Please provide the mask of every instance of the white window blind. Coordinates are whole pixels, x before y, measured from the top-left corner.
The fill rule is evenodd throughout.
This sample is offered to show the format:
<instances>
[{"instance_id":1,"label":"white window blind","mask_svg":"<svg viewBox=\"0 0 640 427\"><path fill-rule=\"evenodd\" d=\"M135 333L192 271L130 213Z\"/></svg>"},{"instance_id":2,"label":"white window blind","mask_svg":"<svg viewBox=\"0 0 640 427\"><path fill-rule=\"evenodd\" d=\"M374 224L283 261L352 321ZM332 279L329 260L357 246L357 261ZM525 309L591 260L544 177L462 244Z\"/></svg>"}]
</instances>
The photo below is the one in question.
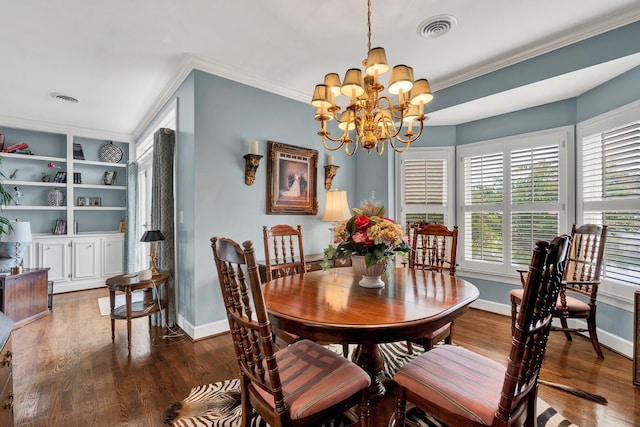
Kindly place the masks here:
<instances>
[{"instance_id":1,"label":"white window blind","mask_svg":"<svg viewBox=\"0 0 640 427\"><path fill-rule=\"evenodd\" d=\"M465 243L464 248L465 258L478 261L486 261L500 263L504 260L503 239L503 203L504 159L503 152L468 157L464 159L465 190L464 194L465 205L468 209L465 213Z\"/></svg>"},{"instance_id":2,"label":"white window blind","mask_svg":"<svg viewBox=\"0 0 640 427\"><path fill-rule=\"evenodd\" d=\"M559 234L559 149L558 145L529 148L511 151L511 202L512 206L511 227L511 263L518 265L526 265L530 262L532 245L538 240L550 240Z\"/></svg>"},{"instance_id":3,"label":"white window blind","mask_svg":"<svg viewBox=\"0 0 640 427\"><path fill-rule=\"evenodd\" d=\"M583 222L587 223L604 224L608 226L603 275L609 278L638 285L640 277L640 120L626 125L582 137L582 164L578 166L582 173L581 179L584 202Z\"/></svg>"},{"instance_id":4,"label":"white window blind","mask_svg":"<svg viewBox=\"0 0 640 427\"><path fill-rule=\"evenodd\" d=\"M453 193L452 189L453 181L453 170L452 166L453 148L449 149L420 149L410 150L400 156L399 179L398 193L400 197L400 211L403 217L398 220L405 224L420 221L436 222L450 227L454 225L452 215L453 202Z\"/></svg>"},{"instance_id":5,"label":"white window blind","mask_svg":"<svg viewBox=\"0 0 640 427\"><path fill-rule=\"evenodd\" d=\"M566 141L570 129L564 128L460 146L461 174L459 178L462 216L461 239L464 255L460 265L464 269L512 274L529 264L536 240L550 240L566 228L567 220L566 204L567 168Z\"/></svg>"}]
</instances>

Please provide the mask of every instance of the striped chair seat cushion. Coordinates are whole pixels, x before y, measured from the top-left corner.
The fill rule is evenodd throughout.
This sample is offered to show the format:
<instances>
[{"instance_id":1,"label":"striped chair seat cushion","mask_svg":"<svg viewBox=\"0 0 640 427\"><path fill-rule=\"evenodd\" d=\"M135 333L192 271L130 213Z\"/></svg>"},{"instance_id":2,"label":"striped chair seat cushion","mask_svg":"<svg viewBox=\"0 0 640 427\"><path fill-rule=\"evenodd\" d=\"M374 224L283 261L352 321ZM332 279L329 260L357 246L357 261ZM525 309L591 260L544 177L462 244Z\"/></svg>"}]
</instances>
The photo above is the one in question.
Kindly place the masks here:
<instances>
[{"instance_id":1,"label":"striped chair seat cushion","mask_svg":"<svg viewBox=\"0 0 640 427\"><path fill-rule=\"evenodd\" d=\"M292 419L303 418L317 413L349 397L370 384L370 379L367 373L358 366L332 351L318 344L308 340L301 340L284 348L275 353L281 379L284 398L286 404L290 410ZM272 407L275 407L272 395L259 388L253 387Z\"/></svg>"},{"instance_id":2,"label":"striped chair seat cushion","mask_svg":"<svg viewBox=\"0 0 640 427\"><path fill-rule=\"evenodd\" d=\"M576 298L566 295L566 303L568 311L576 313L583 312L589 312L590 308L588 304ZM510 291L510 295L522 300L524 289L516 289ZM557 311L562 311L563 307L560 301L560 297L558 297L558 302L555 309Z\"/></svg>"},{"instance_id":3,"label":"striped chair seat cushion","mask_svg":"<svg viewBox=\"0 0 640 427\"><path fill-rule=\"evenodd\" d=\"M422 354L405 365L394 375L394 381L406 389L443 408L471 420L488 425L492 423L497 410L506 370L504 366L499 363L458 346L445 345Z\"/></svg>"}]
</instances>

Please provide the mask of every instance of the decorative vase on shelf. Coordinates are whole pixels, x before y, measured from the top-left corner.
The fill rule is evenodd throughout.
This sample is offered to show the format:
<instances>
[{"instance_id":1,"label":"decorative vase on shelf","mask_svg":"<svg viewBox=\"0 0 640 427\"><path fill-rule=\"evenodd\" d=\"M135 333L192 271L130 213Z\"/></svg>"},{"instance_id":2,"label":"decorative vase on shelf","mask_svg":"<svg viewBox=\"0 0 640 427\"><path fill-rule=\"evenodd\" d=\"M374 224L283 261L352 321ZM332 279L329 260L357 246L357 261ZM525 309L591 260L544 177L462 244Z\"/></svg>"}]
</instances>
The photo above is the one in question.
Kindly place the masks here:
<instances>
[{"instance_id":1,"label":"decorative vase on shelf","mask_svg":"<svg viewBox=\"0 0 640 427\"><path fill-rule=\"evenodd\" d=\"M370 267L366 267L365 256L359 255L351 255L352 266L356 272L363 276L359 283L360 287L371 288L381 288L385 286L385 284L380 277L385 273L387 265L386 259Z\"/></svg>"},{"instance_id":2,"label":"decorative vase on shelf","mask_svg":"<svg viewBox=\"0 0 640 427\"><path fill-rule=\"evenodd\" d=\"M47 197L48 205L51 206L62 206L64 203L65 198L64 193L60 190L56 188L54 188L47 193Z\"/></svg>"}]
</instances>

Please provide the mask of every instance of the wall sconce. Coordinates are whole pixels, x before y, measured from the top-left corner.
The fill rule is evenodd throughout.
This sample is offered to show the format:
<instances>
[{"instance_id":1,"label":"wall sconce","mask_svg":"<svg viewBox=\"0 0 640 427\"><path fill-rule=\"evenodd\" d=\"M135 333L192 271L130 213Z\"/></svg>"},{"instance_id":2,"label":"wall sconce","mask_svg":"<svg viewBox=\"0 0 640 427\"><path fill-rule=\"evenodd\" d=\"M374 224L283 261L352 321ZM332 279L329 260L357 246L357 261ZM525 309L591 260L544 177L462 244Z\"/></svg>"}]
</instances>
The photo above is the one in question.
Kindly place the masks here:
<instances>
[{"instance_id":1,"label":"wall sconce","mask_svg":"<svg viewBox=\"0 0 640 427\"><path fill-rule=\"evenodd\" d=\"M329 191L331 189L332 181L336 174L337 170L339 166L333 164L334 159L334 155L328 155L327 165L324 166L325 172L325 190Z\"/></svg>"},{"instance_id":2,"label":"wall sconce","mask_svg":"<svg viewBox=\"0 0 640 427\"><path fill-rule=\"evenodd\" d=\"M255 181L255 174L258 167L263 156L258 154L258 141L253 140L255 141L251 141L251 153L245 155L244 157L246 161L245 170L245 184L251 186Z\"/></svg>"}]
</instances>

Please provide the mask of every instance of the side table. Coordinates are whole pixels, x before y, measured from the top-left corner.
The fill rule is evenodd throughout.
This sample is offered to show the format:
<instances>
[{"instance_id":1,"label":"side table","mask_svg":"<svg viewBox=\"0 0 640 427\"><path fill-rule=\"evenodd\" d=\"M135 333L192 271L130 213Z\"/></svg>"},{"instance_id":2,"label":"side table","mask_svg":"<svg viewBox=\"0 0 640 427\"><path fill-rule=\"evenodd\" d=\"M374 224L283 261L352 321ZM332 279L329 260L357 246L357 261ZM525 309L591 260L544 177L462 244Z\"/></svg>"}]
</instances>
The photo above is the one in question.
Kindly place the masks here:
<instances>
[{"instance_id":1,"label":"side table","mask_svg":"<svg viewBox=\"0 0 640 427\"><path fill-rule=\"evenodd\" d=\"M170 276L170 272L159 272L159 274L155 275L149 280L139 280L137 274L123 274L106 279L106 285L109 289L110 304L111 310L110 316L111 322L112 342L115 342L115 319L127 319L127 327L128 349L131 352L131 319L148 316L164 309L165 325L168 325L169 317L169 292L168 285ZM160 302L157 298L153 298L149 301L144 301L132 303L132 292L156 287L162 285L164 296ZM115 307L115 298L116 292L125 292L125 303L123 306ZM150 317L148 322L151 323Z\"/></svg>"}]
</instances>

